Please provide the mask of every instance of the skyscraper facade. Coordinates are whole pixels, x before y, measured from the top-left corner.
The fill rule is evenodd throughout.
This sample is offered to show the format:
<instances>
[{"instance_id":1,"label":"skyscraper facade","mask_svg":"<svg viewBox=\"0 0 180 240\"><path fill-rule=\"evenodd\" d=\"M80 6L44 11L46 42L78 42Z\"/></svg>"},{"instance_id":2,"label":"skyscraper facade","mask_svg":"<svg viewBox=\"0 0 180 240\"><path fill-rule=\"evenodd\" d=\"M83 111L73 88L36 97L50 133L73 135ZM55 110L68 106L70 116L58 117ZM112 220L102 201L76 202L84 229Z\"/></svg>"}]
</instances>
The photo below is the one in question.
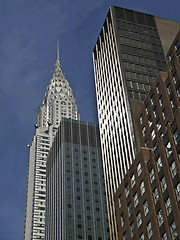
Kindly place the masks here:
<instances>
[{"instance_id":1,"label":"skyscraper facade","mask_svg":"<svg viewBox=\"0 0 180 240\"><path fill-rule=\"evenodd\" d=\"M24 240L43 239L45 238L45 212L46 190L46 161L49 150L51 146L59 124L62 118L65 117L75 119L79 119L79 114L77 108L76 102L71 89L68 82L63 75L62 70L60 65L59 54L59 48L57 45L57 58L53 75L47 88L44 98L43 103L40 105L37 116L37 122L35 125L35 132L31 144L27 146L30 147L30 152L28 166L27 188L26 195L26 207L25 211L24 234Z\"/></svg>"},{"instance_id":2,"label":"skyscraper facade","mask_svg":"<svg viewBox=\"0 0 180 240\"><path fill-rule=\"evenodd\" d=\"M164 72L161 72L158 76L138 115L139 115L137 123L139 131L141 144L142 148L129 170L117 191L115 198L116 213L118 228L118 235L119 239L180 239L180 228L179 221L180 211L179 207L180 199L180 123L180 43L180 31L174 41L167 55L167 65Z\"/></svg>"},{"instance_id":3,"label":"skyscraper facade","mask_svg":"<svg viewBox=\"0 0 180 240\"><path fill-rule=\"evenodd\" d=\"M46 202L46 230L45 239L48 240L56 239L61 240L73 240L77 239L90 240L109 240L109 229L107 211L105 188L99 135L99 129L97 125L92 123L63 118L60 125L47 159L47 179Z\"/></svg>"},{"instance_id":4,"label":"skyscraper facade","mask_svg":"<svg viewBox=\"0 0 180 240\"><path fill-rule=\"evenodd\" d=\"M146 97L151 87L158 72L164 68L166 62L164 54L165 54L180 27L180 23L170 20L130 10L112 6L109 11L93 52L93 56L96 88L98 111L98 115L100 127L100 135L105 176L105 183L106 189L111 239L118 239L115 215L114 200L114 195L117 189L131 165L140 147L140 141L136 121L138 117L137 113Z\"/></svg>"}]
</instances>

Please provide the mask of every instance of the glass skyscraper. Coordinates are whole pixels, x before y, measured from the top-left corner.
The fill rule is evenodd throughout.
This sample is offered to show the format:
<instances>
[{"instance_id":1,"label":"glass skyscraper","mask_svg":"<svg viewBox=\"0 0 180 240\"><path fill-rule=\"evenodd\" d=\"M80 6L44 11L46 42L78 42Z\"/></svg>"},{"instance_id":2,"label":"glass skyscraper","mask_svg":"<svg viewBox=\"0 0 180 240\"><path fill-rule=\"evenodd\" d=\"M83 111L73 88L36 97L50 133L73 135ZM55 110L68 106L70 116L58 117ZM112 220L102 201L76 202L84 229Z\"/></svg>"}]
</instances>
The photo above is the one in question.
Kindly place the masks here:
<instances>
[{"instance_id":1,"label":"glass skyscraper","mask_svg":"<svg viewBox=\"0 0 180 240\"><path fill-rule=\"evenodd\" d=\"M106 199L103 168L99 136L99 129L96 124L68 119L63 118L54 141L47 160L47 180L46 203L46 232L45 239L48 240L56 239L61 240L73 240L77 239L90 240L109 240L109 229L106 205Z\"/></svg>"}]
</instances>

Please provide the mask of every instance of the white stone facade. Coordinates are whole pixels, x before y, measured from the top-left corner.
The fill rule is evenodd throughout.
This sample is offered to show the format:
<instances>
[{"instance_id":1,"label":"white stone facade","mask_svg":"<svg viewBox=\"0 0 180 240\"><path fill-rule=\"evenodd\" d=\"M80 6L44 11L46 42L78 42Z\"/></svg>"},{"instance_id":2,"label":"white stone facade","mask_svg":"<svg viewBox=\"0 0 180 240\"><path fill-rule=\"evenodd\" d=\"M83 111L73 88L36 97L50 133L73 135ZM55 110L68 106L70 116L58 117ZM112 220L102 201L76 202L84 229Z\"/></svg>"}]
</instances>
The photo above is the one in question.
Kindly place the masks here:
<instances>
[{"instance_id":1,"label":"white stone facade","mask_svg":"<svg viewBox=\"0 0 180 240\"><path fill-rule=\"evenodd\" d=\"M40 105L37 116L37 122L35 125L35 132L31 144L27 146L30 147L30 153L28 167L27 185L26 200L25 219L24 228L24 240L45 239L45 219L46 175L46 162L47 156L51 146L59 124L62 117L71 118L77 120L80 118L74 96L68 82L65 78L62 72L59 59L59 50L57 50L57 58L54 72L46 91L44 99L42 105Z\"/></svg>"}]
</instances>

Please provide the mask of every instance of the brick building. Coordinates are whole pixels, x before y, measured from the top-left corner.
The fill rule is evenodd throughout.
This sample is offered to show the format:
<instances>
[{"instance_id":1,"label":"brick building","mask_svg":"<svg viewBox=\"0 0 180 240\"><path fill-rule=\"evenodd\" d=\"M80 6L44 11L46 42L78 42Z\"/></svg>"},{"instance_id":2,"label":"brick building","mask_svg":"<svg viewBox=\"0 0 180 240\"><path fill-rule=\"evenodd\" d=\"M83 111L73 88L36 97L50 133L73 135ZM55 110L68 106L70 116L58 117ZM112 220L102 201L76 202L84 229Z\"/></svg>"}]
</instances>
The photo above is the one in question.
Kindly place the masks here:
<instances>
[{"instance_id":1,"label":"brick building","mask_svg":"<svg viewBox=\"0 0 180 240\"><path fill-rule=\"evenodd\" d=\"M160 72L154 84L139 113L139 119L137 124L139 132L141 148L136 158L117 191L115 195L115 200L116 216L118 228L118 238L123 240L128 239L179 239L180 235L180 180L180 114L180 32L179 32L167 54L167 64L163 72Z\"/></svg>"}]
</instances>

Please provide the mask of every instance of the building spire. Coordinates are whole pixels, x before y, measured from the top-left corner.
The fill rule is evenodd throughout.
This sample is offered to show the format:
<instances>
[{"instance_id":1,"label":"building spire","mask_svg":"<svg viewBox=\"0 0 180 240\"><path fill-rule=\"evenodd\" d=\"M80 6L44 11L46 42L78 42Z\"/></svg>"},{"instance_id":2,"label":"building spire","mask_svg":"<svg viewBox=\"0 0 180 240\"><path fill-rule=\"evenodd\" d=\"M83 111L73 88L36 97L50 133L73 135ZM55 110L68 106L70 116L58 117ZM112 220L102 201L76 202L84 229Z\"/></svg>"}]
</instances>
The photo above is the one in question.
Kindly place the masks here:
<instances>
[{"instance_id":1,"label":"building spire","mask_svg":"<svg viewBox=\"0 0 180 240\"><path fill-rule=\"evenodd\" d=\"M57 38L57 58L59 61L59 38Z\"/></svg>"},{"instance_id":2,"label":"building spire","mask_svg":"<svg viewBox=\"0 0 180 240\"><path fill-rule=\"evenodd\" d=\"M57 57L55 67L55 71L54 72L60 71L62 74L61 66L60 65L59 52L59 38L57 38Z\"/></svg>"}]
</instances>

